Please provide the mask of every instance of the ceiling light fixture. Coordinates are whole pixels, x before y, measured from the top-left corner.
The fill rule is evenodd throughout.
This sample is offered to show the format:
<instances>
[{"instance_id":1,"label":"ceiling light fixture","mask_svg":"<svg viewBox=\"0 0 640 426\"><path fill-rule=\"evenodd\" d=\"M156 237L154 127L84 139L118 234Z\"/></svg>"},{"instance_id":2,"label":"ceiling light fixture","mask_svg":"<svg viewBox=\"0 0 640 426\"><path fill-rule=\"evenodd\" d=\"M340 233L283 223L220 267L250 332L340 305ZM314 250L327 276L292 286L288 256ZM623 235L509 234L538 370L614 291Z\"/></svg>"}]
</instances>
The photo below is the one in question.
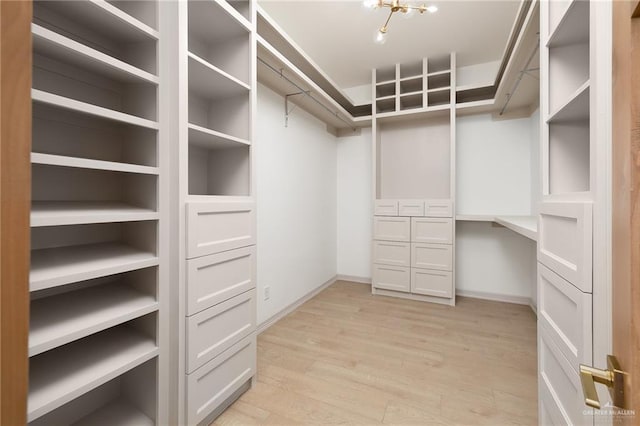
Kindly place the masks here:
<instances>
[{"instance_id":1,"label":"ceiling light fixture","mask_svg":"<svg viewBox=\"0 0 640 426\"><path fill-rule=\"evenodd\" d=\"M387 19L382 27L376 31L374 38L375 42L381 44L385 43L389 23L391 18L395 12L401 12L406 17L413 15L412 11L417 10L421 15L425 12L434 13L439 9L434 5L428 6L424 5L418 6L413 6L409 4L401 4L399 0L383 1L385 0L364 0L363 2L365 7L376 9L387 7L391 9Z\"/></svg>"}]
</instances>

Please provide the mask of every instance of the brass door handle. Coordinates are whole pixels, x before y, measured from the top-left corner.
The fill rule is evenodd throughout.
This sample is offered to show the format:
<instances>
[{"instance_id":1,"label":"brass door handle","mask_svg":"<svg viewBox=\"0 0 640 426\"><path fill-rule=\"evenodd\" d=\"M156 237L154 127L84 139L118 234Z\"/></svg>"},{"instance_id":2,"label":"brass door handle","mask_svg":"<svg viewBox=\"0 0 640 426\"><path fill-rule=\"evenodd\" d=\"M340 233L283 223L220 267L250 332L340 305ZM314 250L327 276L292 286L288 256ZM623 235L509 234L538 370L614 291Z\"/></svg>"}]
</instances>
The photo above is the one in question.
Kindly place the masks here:
<instances>
[{"instance_id":1,"label":"brass door handle","mask_svg":"<svg viewBox=\"0 0 640 426\"><path fill-rule=\"evenodd\" d=\"M622 371L616 357L608 354L607 359L608 369L604 370L580 364L580 377L586 405L597 409L601 408L598 395L596 390L595 383L600 383L608 386L615 407L624 408L624 377L626 373Z\"/></svg>"}]
</instances>

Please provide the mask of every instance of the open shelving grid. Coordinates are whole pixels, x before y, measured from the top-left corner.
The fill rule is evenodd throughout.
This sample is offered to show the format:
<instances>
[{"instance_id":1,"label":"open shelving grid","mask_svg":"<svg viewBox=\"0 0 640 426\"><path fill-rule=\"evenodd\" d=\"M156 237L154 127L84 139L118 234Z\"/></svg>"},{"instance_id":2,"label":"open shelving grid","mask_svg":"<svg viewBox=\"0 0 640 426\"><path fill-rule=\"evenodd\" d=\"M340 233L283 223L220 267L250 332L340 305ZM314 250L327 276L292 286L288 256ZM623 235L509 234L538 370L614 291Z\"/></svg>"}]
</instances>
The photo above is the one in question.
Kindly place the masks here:
<instances>
[{"instance_id":1,"label":"open shelving grid","mask_svg":"<svg viewBox=\"0 0 640 426\"><path fill-rule=\"evenodd\" d=\"M160 421L157 401L159 340L159 295L160 221L158 180L160 176L159 152L158 95L159 85L157 47L159 40L156 2L78 1L34 2L32 30L33 42L33 109L30 307L28 421L32 424L155 424Z\"/></svg>"}]
</instances>

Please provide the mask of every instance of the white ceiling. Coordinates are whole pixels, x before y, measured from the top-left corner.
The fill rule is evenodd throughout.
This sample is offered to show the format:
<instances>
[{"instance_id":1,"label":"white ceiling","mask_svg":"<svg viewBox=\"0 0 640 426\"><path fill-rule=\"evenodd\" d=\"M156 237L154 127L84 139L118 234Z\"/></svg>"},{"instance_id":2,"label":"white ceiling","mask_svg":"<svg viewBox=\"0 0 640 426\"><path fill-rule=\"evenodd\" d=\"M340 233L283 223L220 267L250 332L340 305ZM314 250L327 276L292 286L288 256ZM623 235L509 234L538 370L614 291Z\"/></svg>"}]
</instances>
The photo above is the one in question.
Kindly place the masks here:
<instances>
[{"instance_id":1,"label":"white ceiling","mask_svg":"<svg viewBox=\"0 0 640 426\"><path fill-rule=\"evenodd\" d=\"M389 9L370 10L363 7L362 0L262 0L258 2L275 21L338 86L346 88L370 83L371 69L392 64L409 62L424 57L432 57L457 51L457 67L488 62L501 59L508 37L516 16L521 0L440 0L426 1L427 5L437 5L439 10L433 14L416 15L406 20L397 12L390 21L387 44L379 45L373 42L374 33L386 20ZM424 2L409 1L416 6Z\"/></svg>"}]
</instances>

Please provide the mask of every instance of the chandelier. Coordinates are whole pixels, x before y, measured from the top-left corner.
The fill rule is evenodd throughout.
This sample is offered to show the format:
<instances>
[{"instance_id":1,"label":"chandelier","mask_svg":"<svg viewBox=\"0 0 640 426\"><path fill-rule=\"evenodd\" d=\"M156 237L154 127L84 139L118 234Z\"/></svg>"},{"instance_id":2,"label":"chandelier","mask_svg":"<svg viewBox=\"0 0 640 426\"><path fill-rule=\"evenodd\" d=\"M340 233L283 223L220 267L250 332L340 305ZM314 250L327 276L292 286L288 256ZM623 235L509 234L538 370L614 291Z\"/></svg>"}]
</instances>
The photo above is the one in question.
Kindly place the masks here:
<instances>
[{"instance_id":1,"label":"chandelier","mask_svg":"<svg viewBox=\"0 0 640 426\"><path fill-rule=\"evenodd\" d=\"M418 11L421 15L425 12L434 13L439 9L435 5L427 6L423 4L419 6L415 6L405 3L406 4L401 4L400 0L393 0L389 1L379 0L364 0L365 7L376 9L388 7L391 10L383 26L376 30L375 38L374 39L377 43L382 44L386 41L386 37L390 20L394 13L401 12L406 17L410 17L414 11Z\"/></svg>"}]
</instances>

